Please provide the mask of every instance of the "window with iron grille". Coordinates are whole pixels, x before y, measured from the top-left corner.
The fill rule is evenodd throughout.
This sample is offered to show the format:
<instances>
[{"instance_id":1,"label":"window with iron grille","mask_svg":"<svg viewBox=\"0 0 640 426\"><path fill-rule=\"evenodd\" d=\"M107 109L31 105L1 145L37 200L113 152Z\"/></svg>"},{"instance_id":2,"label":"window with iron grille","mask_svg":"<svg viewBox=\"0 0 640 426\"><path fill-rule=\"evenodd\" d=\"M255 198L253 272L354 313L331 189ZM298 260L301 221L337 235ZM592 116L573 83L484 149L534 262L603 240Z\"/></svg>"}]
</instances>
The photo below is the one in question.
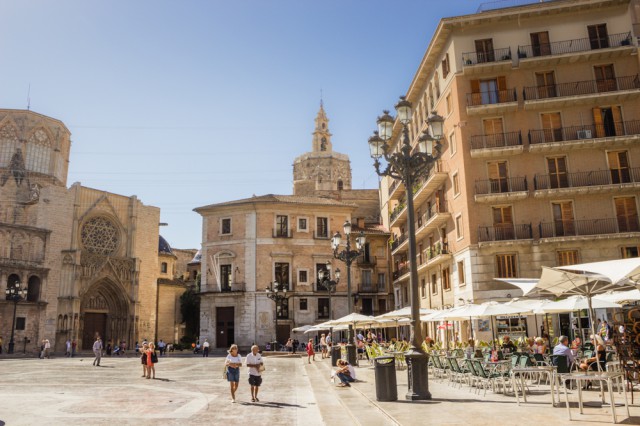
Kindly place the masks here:
<instances>
[{"instance_id":1,"label":"window with iron grille","mask_svg":"<svg viewBox=\"0 0 640 426\"><path fill-rule=\"evenodd\" d=\"M496 256L496 276L499 278L513 278L517 277L516 260L516 254L501 254Z\"/></svg>"},{"instance_id":2,"label":"window with iron grille","mask_svg":"<svg viewBox=\"0 0 640 426\"><path fill-rule=\"evenodd\" d=\"M316 233L316 237L321 238L328 238L329 236L328 225L328 218L326 217L318 217L317 220Z\"/></svg>"}]
</instances>

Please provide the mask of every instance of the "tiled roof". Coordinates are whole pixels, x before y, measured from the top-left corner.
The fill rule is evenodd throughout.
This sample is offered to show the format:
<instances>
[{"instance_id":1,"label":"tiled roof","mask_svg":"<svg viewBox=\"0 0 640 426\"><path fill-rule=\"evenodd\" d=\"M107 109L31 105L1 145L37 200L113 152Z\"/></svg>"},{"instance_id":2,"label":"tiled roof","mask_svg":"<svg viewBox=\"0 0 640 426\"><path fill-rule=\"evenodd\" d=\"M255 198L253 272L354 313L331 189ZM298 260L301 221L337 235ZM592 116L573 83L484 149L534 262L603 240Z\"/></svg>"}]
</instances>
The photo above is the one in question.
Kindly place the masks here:
<instances>
[{"instance_id":1,"label":"tiled roof","mask_svg":"<svg viewBox=\"0 0 640 426\"><path fill-rule=\"evenodd\" d=\"M303 205L305 204L331 206L342 207L357 207L356 204L337 201L333 199L321 197L302 196L292 195L285 195L268 194L260 196L255 196L248 198L203 206L194 209L194 211L205 210L211 208L229 206L240 205L254 203L282 203Z\"/></svg>"},{"instance_id":2,"label":"tiled roof","mask_svg":"<svg viewBox=\"0 0 640 426\"><path fill-rule=\"evenodd\" d=\"M390 235L390 232L383 227L382 225L366 225L366 223L364 228L359 228L357 225L353 224L352 227L352 233L361 232L359 231L364 231L365 234L376 235Z\"/></svg>"}]
</instances>

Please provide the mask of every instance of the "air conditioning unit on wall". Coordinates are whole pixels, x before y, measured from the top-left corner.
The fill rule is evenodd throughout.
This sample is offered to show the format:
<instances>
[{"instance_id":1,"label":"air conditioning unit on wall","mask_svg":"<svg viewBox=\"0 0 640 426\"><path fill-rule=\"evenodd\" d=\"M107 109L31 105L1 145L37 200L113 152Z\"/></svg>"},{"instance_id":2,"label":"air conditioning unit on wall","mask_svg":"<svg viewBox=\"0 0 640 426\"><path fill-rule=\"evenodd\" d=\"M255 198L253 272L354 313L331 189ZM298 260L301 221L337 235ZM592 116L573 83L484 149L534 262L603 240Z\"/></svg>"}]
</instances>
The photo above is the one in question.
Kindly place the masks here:
<instances>
[{"instance_id":1,"label":"air conditioning unit on wall","mask_svg":"<svg viewBox=\"0 0 640 426\"><path fill-rule=\"evenodd\" d=\"M578 132L577 130L577 135L578 139L590 139L592 138L592 134L591 130L579 130Z\"/></svg>"}]
</instances>

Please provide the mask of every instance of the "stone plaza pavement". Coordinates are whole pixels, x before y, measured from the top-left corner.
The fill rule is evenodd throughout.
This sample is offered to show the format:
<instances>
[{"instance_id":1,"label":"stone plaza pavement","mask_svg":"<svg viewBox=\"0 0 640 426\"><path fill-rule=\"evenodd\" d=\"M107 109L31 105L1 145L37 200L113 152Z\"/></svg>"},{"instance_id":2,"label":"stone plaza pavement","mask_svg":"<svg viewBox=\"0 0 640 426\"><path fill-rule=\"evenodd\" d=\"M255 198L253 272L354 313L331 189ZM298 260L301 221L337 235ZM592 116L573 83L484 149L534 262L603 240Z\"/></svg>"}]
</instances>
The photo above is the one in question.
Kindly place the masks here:
<instances>
[{"instance_id":1,"label":"stone plaza pavement","mask_svg":"<svg viewBox=\"0 0 640 426\"><path fill-rule=\"evenodd\" d=\"M431 381L432 401L410 403L403 400L407 379L406 369L397 371L399 401L395 402L378 402L375 398L374 370L366 361L362 361L357 373L359 381L350 388L337 388L329 379L331 368L328 360L319 360L309 365L305 358L265 357L266 368L259 403L251 403L245 368L242 375L236 404L231 404L227 381L222 379L223 357L205 357L186 355L162 357L157 365L156 380L143 379L139 358L103 358L101 367L92 367L92 358L14 359L0 358L0 425L58 425L173 424L240 424L299 425L337 424L344 422L369 426L426 424L433 425L591 425L611 423L610 407L587 407L584 415L579 415L576 403L573 412L575 421L569 422L565 406L551 407L548 392L539 392L529 397L529 403L517 406L513 397L487 392L486 396L478 395L464 386L460 389L441 382ZM636 404L630 408L632 418L628 419L623 407L618 408L618 421L624 424L640 424L640 405ZM587 391L585 399L594 402L599 400L597 391Z\"/></svg>"}]
</instances>

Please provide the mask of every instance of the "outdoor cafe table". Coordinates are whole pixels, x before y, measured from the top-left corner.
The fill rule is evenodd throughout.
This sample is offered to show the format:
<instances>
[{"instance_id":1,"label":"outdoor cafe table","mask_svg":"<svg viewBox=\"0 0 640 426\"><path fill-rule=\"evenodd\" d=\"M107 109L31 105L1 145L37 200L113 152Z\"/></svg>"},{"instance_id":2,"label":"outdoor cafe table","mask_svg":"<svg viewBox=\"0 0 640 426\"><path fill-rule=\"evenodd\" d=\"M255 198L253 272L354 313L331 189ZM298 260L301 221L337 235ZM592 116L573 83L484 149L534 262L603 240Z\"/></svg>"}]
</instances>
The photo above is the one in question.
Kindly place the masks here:
<instances>
[{"instance_id":1,"label":"outdoor cafe table","mask_svg":"<svg viewBox=\"0 0 640 426\"><path fill-rule=\"evenodd\" d=\"M512 368L511 372L512 384L517 402L518 405L520 405L517 382L519 380L521 385L524 403L527 403L525 384L525 378L526 374L547 375L551 388L551 400L552 406L555 406L554 388L555 384L554 376L555 372L555 367L551 366L533 366L531 367L516 367Z\"/></svg>"},{"instance_id":2,"label":"outdoor cafe table","mask_svg":"<svg viewBox=\"0 0 640 426\"><path fill-rule=\"evenodd\" d=\"M562 377L565 380L572 380L577 382L579 408L582 415L583 413L582 383L588 381L598 381L603 385L606 383L610 400L613 423L617 423L617 418L615 410L615 404L614 393L612 389L613 381L620 380L624 373L622 372L581 372L579 373L563 374ZM565 386L564 390L565 394L566 404L570 420L572 420L567 387ZM626 387L622 386L624 393L624 404L626 408L628 417L630 416L627 397ZM602 398L604 404L604 387L602 387Z\"/></svg>"},{"instance_id":3,"label":"outdoor cafe table","mask_svg":"<svg viewBox=\"0 0 640 426\"><path fill-rule=\"evenodd\" d=\"M511 365L511 361L509 360L501 360L497 361L482 361L483 363L484 364L491 368L491 373L495 373L499 370L508 370L508 369Z\"/></svg>"}]
</instances>

